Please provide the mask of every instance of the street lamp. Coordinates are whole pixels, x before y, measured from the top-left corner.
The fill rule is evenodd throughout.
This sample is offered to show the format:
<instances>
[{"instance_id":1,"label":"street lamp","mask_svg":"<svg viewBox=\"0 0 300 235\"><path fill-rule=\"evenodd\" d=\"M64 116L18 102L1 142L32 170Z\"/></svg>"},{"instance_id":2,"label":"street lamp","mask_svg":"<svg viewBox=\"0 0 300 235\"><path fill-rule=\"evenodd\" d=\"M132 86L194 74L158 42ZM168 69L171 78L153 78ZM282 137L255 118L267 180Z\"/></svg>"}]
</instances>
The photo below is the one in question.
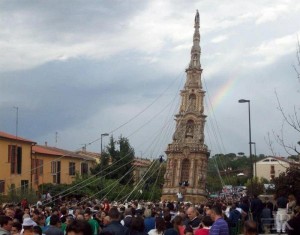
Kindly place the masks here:
<instances>
[{"instance_id":1,"label":"street lamp","mask_svg":"<svg viewBox=\"0 0 300 235\"><path fill-rule=\"evenodd\" d=\"M101 151L100 155L101 153L100 158L100 179L102 176L102 163L103 165L102 160L103 160L102 157L103 148L102 143L103 137L108 136L110 135L107 133L102 133L101 136L100 140L101 142ZM102 194L100 192L100 198L102 198ZM102 180L101 181L102 183Z\"/></svg>"},{"instance_id":2,"label":"street lamp","mask_svg":"<svg viewBox=\"0 0 300 235\"><path fill-rule=\"evenodd\" d=\"M238 100L239 103L248 103L248 107L249 123L249 150L250 154L251 170L251 182L252 194L253 192L253 180L252 182L253 174L253 165L252 152L252 148L251 141L252 143L251 136L251 119L250 104L250 100L242 99Z\"/></svg>"},{"instance_id":3,"label":"street lamp","mask_svg":"<svg viewBox=\"0 0 300 235\"><path fill-rule=\"evenodd\" d=\"M255 175L254 175L256 179L257 175L257 167L256 163L257 159L256 150L256 143L254 142L252 142L250 143L254 145L254 164L255 170L254 171Z\"/></svg>"}]
</instances>

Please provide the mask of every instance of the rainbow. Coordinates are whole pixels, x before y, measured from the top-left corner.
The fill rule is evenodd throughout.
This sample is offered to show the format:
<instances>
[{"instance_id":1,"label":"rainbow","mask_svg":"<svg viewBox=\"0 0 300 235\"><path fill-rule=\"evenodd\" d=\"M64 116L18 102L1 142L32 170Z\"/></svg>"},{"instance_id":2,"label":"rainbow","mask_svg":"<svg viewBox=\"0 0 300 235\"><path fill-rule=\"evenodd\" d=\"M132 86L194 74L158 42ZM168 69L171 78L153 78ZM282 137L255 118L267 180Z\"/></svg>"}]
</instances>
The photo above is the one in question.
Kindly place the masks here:
<instances>
[{"instance_id":1,"label":"rainbow","mask_svg":"<svg viewBox=\"0 0 300 235\"><path fill-rule=\"evenodd\" d=\"M226 96L226 95L230 94L230 92L233 88L235 86L237 79L238 81L238 76L236 75L233 77L232 77L226 81L226 83L219 88L216 93L216 95L214 95L211 101L211 106L213 107L209 107L209 113L213 111L210 109L215 109L222 101Z\"/></svg>"}]
</instances>

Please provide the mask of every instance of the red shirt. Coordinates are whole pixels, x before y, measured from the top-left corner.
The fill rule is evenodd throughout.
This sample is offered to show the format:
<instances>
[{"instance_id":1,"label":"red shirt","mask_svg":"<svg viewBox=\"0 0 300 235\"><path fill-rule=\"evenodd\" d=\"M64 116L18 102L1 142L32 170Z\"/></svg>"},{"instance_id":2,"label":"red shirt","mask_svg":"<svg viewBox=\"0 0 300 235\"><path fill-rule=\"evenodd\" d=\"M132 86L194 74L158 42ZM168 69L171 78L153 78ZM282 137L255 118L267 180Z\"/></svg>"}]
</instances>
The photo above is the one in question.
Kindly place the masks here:
<instances>
[{"instance_id":1,"label":"red shirt","mask_svg":"<svg viewBox=\"0 0 300 235\"><path fill-rule=\"evenodd\" d=\"M207 228L202 228L195 230L195 231L194 235L209 235L209 229Z\"/></svg>"}]
</instances>

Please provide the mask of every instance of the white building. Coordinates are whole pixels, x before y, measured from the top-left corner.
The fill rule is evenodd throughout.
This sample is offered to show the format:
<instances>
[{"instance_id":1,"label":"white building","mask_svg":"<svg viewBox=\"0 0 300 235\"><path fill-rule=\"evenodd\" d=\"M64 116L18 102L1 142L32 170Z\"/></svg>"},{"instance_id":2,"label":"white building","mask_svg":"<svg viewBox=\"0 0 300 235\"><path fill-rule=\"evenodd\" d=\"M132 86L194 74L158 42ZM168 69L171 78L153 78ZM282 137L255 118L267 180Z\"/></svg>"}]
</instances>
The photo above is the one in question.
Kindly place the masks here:
<instances>
[{"instance_id":1,"label":"white building","mask_svg":"<svg viewBox=\"0 0 300 235\"><path fill-rule=\"evenodd\" d=\"M258 178L266 178L264 179L270 180L280 175L280 173L285 172L287 168L288 168L292 165L299 164L288 160L284 158L276 157L268 157L266 158L261 160L257 162L256 163L256 174ZM254 169L253 175L255 175L255 164L254 162L253 171Z\"/></svg>"}]
</instances>

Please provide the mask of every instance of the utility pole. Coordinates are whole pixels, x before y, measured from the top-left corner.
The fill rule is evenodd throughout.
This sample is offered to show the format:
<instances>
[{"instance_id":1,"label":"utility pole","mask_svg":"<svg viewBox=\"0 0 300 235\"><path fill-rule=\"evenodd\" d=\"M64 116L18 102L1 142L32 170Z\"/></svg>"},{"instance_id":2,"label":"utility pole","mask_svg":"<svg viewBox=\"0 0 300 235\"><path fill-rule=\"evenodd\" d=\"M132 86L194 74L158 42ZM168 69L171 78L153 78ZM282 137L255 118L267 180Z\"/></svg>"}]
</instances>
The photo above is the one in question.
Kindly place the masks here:
<instances>
[{"instance_id":1,"label":"utility pole","mask_svg":"<svg viewBox=\"0 0 300 235\"><path fill-rule=\"evenodd\" d=\"M18 112L19 108L16 106L12 107L16 109L16 139L18 136Z\"/></svg>"}]
</instances>

